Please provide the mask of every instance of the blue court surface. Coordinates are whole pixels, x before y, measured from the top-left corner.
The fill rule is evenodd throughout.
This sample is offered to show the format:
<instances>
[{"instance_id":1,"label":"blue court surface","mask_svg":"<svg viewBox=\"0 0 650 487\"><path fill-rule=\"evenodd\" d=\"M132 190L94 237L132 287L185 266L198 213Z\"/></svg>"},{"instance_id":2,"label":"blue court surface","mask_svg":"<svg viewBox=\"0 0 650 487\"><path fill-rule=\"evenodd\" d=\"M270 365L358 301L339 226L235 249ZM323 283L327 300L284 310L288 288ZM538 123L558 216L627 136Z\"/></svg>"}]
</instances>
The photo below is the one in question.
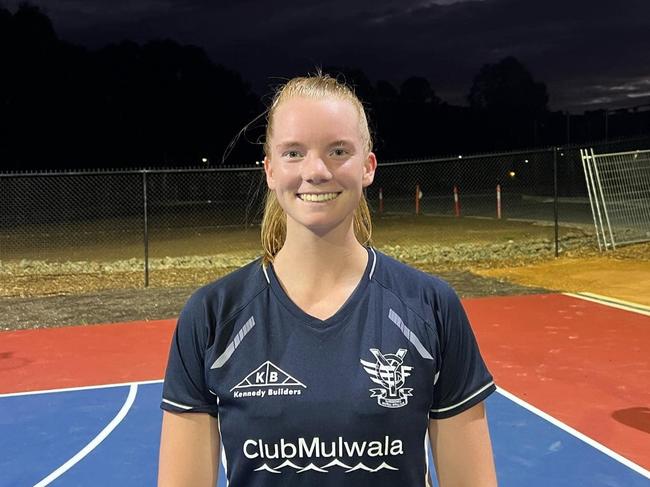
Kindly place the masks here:
<instances>
[{"instance_id":1,"label":"blue court surface","mask_svg":"<svg viewBox=\"0 0 650 487\"><path fill-rule=\"evenodd\" d=\"M157 460L162 412L159 408L162 385L160 381L113 386L72 389L68 390L0 395L0 486L156 486ZM650 487L648 472L601 446L580 438L568 428L537 412L505 391L500 390L486 400L500 486L556 487ZM225 475L222 469L218 486L226 486Z\"/></svg>"}]
</instances>

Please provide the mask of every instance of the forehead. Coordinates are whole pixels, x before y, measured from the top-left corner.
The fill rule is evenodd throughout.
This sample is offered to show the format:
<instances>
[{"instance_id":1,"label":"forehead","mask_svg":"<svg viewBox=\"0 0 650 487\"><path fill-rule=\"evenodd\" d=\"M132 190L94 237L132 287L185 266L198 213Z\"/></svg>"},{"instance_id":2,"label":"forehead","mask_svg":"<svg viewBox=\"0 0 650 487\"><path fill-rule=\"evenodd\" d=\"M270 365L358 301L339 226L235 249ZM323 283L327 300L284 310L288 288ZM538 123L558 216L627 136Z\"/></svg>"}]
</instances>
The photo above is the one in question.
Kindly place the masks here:
<instances>
[{"instance_id":1,"label":"forehead","mask_svg":"<svg viewBox=\"0 0 650 487\"><path fill-rule=\"evenodd\" d=\"M330 139L348 139L361 140L360 119L356 106L349 100L334 98L315 99L302 97L295 97L282 102L275 110L272 121L273 125L272 137L277 144L289 139L306 142Z\"/></svg>"}]
</instances>

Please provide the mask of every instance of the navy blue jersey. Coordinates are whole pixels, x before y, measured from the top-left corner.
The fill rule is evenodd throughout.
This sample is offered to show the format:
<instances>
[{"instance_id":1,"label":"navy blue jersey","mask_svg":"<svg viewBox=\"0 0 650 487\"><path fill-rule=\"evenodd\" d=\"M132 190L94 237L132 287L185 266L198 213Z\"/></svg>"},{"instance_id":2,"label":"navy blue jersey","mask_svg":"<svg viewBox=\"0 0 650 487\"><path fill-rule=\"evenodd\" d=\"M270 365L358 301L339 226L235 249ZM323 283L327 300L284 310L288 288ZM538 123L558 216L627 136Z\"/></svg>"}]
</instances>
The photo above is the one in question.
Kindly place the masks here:
<instances>
[{"instance_id":1,"label":"navy blue jersey","mask_svg":"<svg viewBox=\"0 0 650 487\"><path fill-rule=\"evenodd\" d=\"M452 417L485 399L496 387L484 363L459 298L448 283L407 266L370 247L368 263L362 279L344 305L331 317L323 321L307 314L286 295L271 266L263 267L259 259L194 293L181 312L171 346L163 390L162 409L173 412L203 412L218 417L224 463L229 483L235 487L314 486L425 486L430 484L426 449L428 420Z\"/></svg>"}]
</instances>

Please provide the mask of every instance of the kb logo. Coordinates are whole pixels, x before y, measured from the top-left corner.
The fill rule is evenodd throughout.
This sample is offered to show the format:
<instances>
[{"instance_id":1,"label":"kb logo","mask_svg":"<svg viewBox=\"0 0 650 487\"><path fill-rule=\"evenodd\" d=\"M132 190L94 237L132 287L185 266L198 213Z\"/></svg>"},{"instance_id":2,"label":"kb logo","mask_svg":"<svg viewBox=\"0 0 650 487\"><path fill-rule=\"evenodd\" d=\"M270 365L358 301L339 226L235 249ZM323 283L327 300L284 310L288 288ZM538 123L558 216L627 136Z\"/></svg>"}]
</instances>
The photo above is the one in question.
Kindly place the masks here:
<instances>
[{"instance_id":1,"label":"kb logo","mask_svg":"<svg viewBox=\"0 0 650 487\"><path fill-rule=\"evenodd\" d=\"M255 387L290 386L299 386L306 387L305 385L269 361L267 361L250 373L240 382L234 387L231 390Z\"/></svg>"},{"instance_id":2,"label":"kb logo","mask_svg":"<svg viewBox=\"0 0 650 487\"><path fill-rule=\"evenodd\" d=\"M277 383L278 379L278 370L265 370L267 371L255 372L255 385L266 385L267 383L264 377L268 377L268 383Z\"/></svg>"}]
</instances>

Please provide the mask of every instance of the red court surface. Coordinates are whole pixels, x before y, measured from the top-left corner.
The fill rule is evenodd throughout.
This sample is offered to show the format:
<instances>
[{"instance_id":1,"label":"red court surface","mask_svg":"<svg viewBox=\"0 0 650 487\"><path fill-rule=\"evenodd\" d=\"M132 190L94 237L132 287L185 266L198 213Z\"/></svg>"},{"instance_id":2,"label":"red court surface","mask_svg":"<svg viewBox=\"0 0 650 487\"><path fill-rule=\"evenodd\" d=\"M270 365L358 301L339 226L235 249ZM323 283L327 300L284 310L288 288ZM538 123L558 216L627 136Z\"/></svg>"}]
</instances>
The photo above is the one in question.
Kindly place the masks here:
<instances>
[{"instance_id":1,"label":"red court surface","mask_svg":"<svg viewBox=\"0 0 650 487\"><path fill-rule=\"evenodd\" d=\"M175 319L155 321L39 329L10 332L0 332L0 393L31 391L162 379L164 373L171 336L175 326Z\"/></svg>"},{"instance_id":2,"label":"red court surface","mask_svg":"<svg viewBox=\"0 0 650 487\"><path fill-rule=\"evenodd\" d=\"M645 468L650 466L650 317L567 296L555 294L467 299L463 301L471 320L483 354L499 386L593 439ZM0 333L0 394L162 379L175 321L171 320L30 330Z\"/></svg>"},{"instance_id":3,"label":"red court surface","mask_svg":"<svg viewBox=\"0 0 650 487\"><path fill-rule=\"evenodd\" d=\"M563 295L551 294L471 299L464 301L485 358L499 386L645 468L650 468L650 342L650 317Z\"/></svg>"}]
</instances>

